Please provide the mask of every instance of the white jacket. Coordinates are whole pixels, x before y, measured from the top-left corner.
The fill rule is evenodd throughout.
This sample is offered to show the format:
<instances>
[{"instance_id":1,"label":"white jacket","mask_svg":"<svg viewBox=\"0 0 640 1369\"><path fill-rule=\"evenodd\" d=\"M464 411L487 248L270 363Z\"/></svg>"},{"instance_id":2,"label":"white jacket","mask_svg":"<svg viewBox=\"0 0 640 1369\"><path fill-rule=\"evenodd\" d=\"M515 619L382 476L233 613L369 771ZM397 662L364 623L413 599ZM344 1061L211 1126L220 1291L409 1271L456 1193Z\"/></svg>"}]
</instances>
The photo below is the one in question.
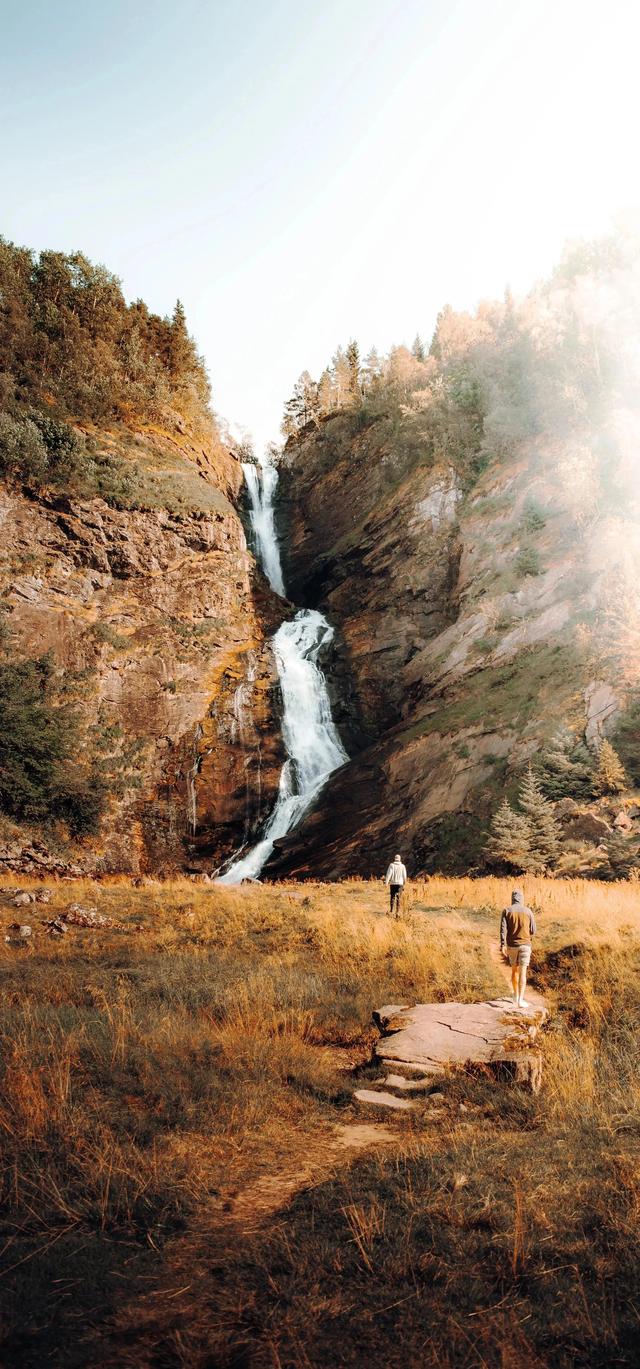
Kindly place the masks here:
<instances>
[{"instance_id":1,"label":"white jacket","mask_svg":"<svg viewBox=\"0 0 640 1369\"><path fill-rule=\"evenodd\" d=\"M385 880L385 885L393 884L403 886L407 880L407 872L404 863L400 862L392 862L388 869Z\"/></svg>"}]
</instances>

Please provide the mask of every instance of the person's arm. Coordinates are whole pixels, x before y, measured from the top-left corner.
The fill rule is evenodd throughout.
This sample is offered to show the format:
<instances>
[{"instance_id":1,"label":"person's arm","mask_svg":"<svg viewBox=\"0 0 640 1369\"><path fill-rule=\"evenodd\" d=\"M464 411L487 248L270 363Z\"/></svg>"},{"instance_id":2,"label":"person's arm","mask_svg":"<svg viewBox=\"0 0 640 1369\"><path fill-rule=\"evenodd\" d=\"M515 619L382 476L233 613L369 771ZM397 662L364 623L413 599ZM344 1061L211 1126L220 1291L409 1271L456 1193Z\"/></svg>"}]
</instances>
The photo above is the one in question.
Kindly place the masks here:
<instances>
[{"instance_id":1,"label":"person's arm","mask_svg":"<svg viewBox=\"0 0 640 1369\"><path fill-rule=\"evenodd\" d=\"M500 925L500 947L501 951L504 951L506 946L507 930L507 926L506 909L502 913Z\"/></svg>"},{"instance_id":2,"label":"person's arm","mask_svg":"<svg viewBox=\"0 0 640 1369\"><path fill-rule=\"evenodd\" d=\"M530 931L530 935L533 937L536 933L537 929L536 924L534 913L529 909Z\"/></svg>"},{"instance_id":3,"label":"person's arm","mask_svg":"<svg viewBox=\"0 0 640 1369\"><path fill-rule=\"evenodd\" d=\"M387 871L387 873L385 879L385 885L389 884L392 872L392 866L390 866Z\"/></svg>"},{"instance_id":4,"label":"person's arm","mask_svg":"<svg viewBox=\"0 0 640 1369\"><path fill-rule=\"evenodd\" d=\"M403 882L406 884L408 878L407 873L406 867L403 863L402 867L403 875Z\"/></svg>"}]
</instances>

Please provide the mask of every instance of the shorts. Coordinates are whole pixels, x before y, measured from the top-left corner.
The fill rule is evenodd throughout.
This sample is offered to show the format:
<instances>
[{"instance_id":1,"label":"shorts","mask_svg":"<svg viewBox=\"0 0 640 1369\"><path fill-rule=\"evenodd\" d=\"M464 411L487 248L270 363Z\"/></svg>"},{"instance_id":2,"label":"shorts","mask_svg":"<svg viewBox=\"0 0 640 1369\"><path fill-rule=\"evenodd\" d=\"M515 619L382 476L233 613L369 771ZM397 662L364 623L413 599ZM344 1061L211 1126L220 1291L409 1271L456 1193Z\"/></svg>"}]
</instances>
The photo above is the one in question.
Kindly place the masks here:
<instances>
[{"instance_id":1,"label":"shorts","mask_svg":"<svg viewBox=\"0 0 640 1369\"><path fill-rule=\"evenodd\" d=\"M507 951L509 963L512 967L519 965L527 966L530 962L531 956L531 944L525 944L520 946L506 947Z\"/></svg>"}]
</instances>

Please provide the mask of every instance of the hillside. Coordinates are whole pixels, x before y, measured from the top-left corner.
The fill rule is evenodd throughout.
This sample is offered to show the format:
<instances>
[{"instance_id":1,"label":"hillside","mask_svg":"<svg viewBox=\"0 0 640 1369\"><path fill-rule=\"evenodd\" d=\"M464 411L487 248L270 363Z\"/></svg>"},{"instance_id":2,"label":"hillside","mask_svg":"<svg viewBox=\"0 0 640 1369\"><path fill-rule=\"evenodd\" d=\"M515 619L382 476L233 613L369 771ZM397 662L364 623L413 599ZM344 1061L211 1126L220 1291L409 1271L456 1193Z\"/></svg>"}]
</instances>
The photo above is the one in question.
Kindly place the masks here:
<instances>
[{"instance_id":1,"label":"hillside","mask_svg":"<svg viewBox=\"0 0 640 1369\"><path fill-rule=\"evenodd\" d=\"M623 238L577 249L528 298L481 305L474 317L443 310L428 353L421 343L361 362L355 345L337 355L317 386L303 376L287 409L287 437L280 486L280 517L288 583L297 601L319 606L339 631L341 652L334 678L335 714L354 760L328 784L315 813L283 843L269 868L275 873L370 874L399 843L414 869L465 869L481 865L489 820L504 795L513 802L523 771L531 759L549 797L567 799L563 870L615 874L616 860L637 854L637 730L640 647L640 483L637 469L640 296L637 244ZM612 739L626 768L626 792L594 805L589 780L603 736ZM626 846L612 825L623 809Z\"/></svg>"},{"instance_id":2,"label":"hillside","mask_svg":"<svg viewBox=\"0 0 640 1369\"><path fill-rule=\"evenodd\" d=\"M140 301L127 307L116 278L79 255L33 254L0 241L0 516L1 520L0 599L4 627L0 672L3 736L0 745L0 859L9 869L165 871L216 867L269 808L279 777L281 746L274 708L275 672L266 640L276 622L273 598L256 569L235 503L243 477L237 455L223 440L210 406L208 381L178 302L172 320L153 316Z\"/></svg>"}]
</instances>

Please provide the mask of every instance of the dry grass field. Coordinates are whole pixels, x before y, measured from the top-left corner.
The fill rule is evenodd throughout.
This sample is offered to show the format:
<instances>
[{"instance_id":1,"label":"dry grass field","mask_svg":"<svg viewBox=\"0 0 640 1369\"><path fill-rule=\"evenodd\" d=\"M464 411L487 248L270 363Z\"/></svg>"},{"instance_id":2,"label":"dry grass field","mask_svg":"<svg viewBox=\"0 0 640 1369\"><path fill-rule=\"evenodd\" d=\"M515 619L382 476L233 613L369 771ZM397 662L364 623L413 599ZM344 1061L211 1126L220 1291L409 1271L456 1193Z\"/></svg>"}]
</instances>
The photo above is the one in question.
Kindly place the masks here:
<instances>
[{"instance_id":1,"label":"dry grass field","mask_svg":"<svg viewBox=\"0 0 640 1369\"><path fill-rule=\"evenodd\" d=\"M181 881L138 888L125 883L57 883L50 905L11 906L10 881L0 888L2 1003L0 1299L3 1311L3 1361L13 1366L284 1366L423 1366L584 1366L637 1365L640 1330L638 1223L640 1195L640 886L525 879L524 894L540 915L532 978L550 1002L543 1089L537 1097L479 1074L450 1075L439 1107L385 1119L357 1111L351 1097L356 1076L371 1074L372 1009L384 1003L481 998L504 990L495 950L499 910L510 895L505 880L434 879L411 887L401 920L387 919L385 891L375 884L249 886L236 890ZM73 902L96 907L118 924L49 937L43 923ZM363 1121L374 1123L368 1149L341 1149L335 1140ZM5 941L11 922L30 923L34 933L24 948Z\"/></svg>"}]
</instances>

